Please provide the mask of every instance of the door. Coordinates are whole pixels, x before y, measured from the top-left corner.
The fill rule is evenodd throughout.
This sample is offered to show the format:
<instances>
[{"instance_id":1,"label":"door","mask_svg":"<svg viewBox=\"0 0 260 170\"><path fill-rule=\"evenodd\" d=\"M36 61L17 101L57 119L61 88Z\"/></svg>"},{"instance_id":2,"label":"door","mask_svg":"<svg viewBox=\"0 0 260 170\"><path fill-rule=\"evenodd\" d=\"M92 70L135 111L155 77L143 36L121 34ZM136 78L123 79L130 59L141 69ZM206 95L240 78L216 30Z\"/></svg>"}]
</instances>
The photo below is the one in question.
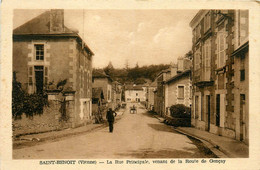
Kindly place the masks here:
<instances>
[{"instance_id":1,"label":"door","mask_svg":"<svg viewBox=\"0 0 260 170\"><path fill-rule=\"evenodd\" d=\"M208 120L208 127L207 128L209 132L210 130L210 95L206 95L206 109Z\"/></svg>"},{"instance_id":2,"label":"door","mask_svg":"<svg viewBox=\"0 0 260 170\"><path fill-rule=\"evenodd\" d=\"M241 94L240 97L240 140L243 141L246 139L246 120L245 109L246 111L245 107L246 109L245 102L245 94Z\"/></svg>"},{"instance_id":3,"label":"door","mask_svg":"<svg viewBox=\"0 0 260 170\"><path fill-rule=\"evenodd\" d=\"M43 66L35 66L35 77L36 89L36 93L42 93L43 91L43 79L44 75L43 70Z\"/></svg>"},{"instance_id":4,"label":"door","mask_svg":"<svg viewBox=\"0 0 260 170\"><path fill-rule=\"evenodd\" d=\"M220 126L220 94L217 94L216 97L216 126Z\"/></svg>"},{"instance_id":5,"label":"door","mask_svg":"<svg viewBox=\"0 0 260 170\"><path fill-rule=\"evenodd\" d=\"M198 117L198 111L199 113L198 106L199 106L198 101L199 100L198 96L195 96L195 119L199 118Z\"/></svg>"}]
</instances>

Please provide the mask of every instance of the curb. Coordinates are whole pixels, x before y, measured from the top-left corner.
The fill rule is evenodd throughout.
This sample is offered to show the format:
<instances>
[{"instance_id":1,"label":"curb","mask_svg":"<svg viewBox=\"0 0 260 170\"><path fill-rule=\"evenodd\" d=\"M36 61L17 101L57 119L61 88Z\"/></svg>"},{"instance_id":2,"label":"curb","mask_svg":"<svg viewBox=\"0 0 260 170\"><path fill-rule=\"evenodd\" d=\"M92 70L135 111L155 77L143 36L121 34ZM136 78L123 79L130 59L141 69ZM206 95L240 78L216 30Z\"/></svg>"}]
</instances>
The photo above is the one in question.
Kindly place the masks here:
<instances>
[{"instance_id":1,"label":"curb","mask_svg":"<svg viewBox=\"0 0 260 170\"><path fill-rule=\"evenodd\" d=\"M217 157L222 158L229 158L231 157L230 154L229 154L218 146L218 145L210 140L196 136L197 135L191 135L190 133L183 131L185 130L181 130L177 128L172 127L174 128L173 129L180 133L191 137L201 141L201 142L206 145L205 146L213 152Z\"/></svg>"},{"instance_id":2,"label":"curb","mask_svg":"<svg viewBox=\"0 0 260 170\"><path fill-rule=\"evenodd\" d=\"M108 126L105 120L103 123L98 126L94 127L91 128L86 130L75 132L68 132L63 134L59 134L54 136L53 135L41 138L37 138L33 137L31 138L27 138L25 137L24 139L13 141L13 149L18 149L26 147L34 146L43 142L45 142L49 140L55 140L78 135L85 133L87 133L97 129L106 127ZM123 112L123 114L116 118L116 120L120 120L124 114ZM20 142L17 142L18 141ZM22 141L24 142L21 142Z\"/></svg>"},{"instance_id":3,"label":"curb","mask_svg":"<svg viewBox=\"0 0 260 170\"><path fill-rule=\"evenodd\" d=\"M34 146L43 142L45 142L49 140L54 140L61 139L65 137L69 137L82 134L85 133L87 133L100 128L106 127L108 125L105 123L101 124L99 125L101 126L97 126L83 131L75 132L70 132L63 134L53 136L49 136L41 138L36 138L39 140L26 140L25 138L24 142L21 142L21 143L13 141L13 149L18 149L26 147ZM32 139L34 139L33 137Z\"/></svg>"}]
</instances>

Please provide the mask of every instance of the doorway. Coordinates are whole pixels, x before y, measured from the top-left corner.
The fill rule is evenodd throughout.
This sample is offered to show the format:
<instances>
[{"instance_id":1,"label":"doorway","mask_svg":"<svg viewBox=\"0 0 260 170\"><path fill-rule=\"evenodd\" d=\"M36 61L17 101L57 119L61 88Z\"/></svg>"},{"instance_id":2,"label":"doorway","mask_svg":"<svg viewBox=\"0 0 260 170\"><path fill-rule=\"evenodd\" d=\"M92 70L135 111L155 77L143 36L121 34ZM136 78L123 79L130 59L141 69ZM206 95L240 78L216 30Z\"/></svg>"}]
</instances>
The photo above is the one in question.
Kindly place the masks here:
<instances>
[{"instance_id":1,"label":"doorway","mask_svg":"<svg viewBox=\"0 0 260 170\"><path fill-rule=\"evenodd\" d=\"M216 126L220 126L220 94L217 94L216 97Z\"/></svg>"},{"instance_id":2,"label":"doorway","mask_svg":"<svg viewBox=\"0 0 260 170\"><path fill-rule=\"evenodd\" d=\"M36 66L34 67L35 73L35 77L36 89L36 93L42 93L43 91L43 83L44 85L43 81L44 73L43 66Z\"/></svg>"},{"instance_id":3,"label":"doorway","mask_svg":"<svg viewBox=\"0 0 260 170\"><path fill-rule=\"evenodd\" d=\"M243 141L246 139L246 116L245 109L246 111L245 100L245 94L240 94L240 140Z\"/></svg>"},{"instance_id":4,"label":"doorway","mask_svg":"<svg viewBox=\"0 0 260 170\"><path fill-rule=\"evenodd\" d=\"M208 125L207 130L210 131L210 95L206 95L206 111L207 113L208 119L207 122L208 120Z\"/></svg>"}]
</instances>

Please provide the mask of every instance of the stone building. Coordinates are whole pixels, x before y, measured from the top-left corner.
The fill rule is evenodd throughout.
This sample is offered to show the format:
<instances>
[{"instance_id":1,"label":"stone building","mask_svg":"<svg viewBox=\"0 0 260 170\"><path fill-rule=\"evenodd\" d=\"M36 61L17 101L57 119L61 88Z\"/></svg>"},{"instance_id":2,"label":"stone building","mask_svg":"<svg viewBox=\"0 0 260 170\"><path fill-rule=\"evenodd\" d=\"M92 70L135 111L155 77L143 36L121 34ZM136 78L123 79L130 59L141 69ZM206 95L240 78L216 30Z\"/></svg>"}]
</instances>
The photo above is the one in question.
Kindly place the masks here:
<instances>
[{"instance_id":1,"label":"stone building","mask_svg":"<svg viewBox=\"0 0 260 170\"><path fill-rule=\"evenodd\" d=\"M179 57L176 64L171 63L170 67L167 69L162 71L158 74L156 78L157 82L157 88L154 95L156 95L154 98L154 109L156 113L163 117L165 115L169 114L169 107L173 104L181 104L181 103L185 104L190 107L189 96L189 94L186 99L186 93L189 93L191 85L190 80L190 71L188 71L191 67L191 61L188 59L181 57ZM175 97L177 93L175 94L176 90L179 85L180 89L179 87L180 93L183 89L183 96L185 96L185 98L179 100L175 100ZM181 82L183 83L185 84L181 84ZM176 83L178 84L176 87ZM183 102L180 100L184 100Z\"/></svg>"},{"instance_id":2,"label":"stone building","mask_svg":"<svg viewBox=\"0 0 260 170\"><path fill-rule=\"evenodd\" d=\"M156 80L157 78L157 87L155 95L155 108L154 108L156 113L161 116L163 116L165 113L165 86L164 82L170 78L171 76L171 69L167 69L162 71L157 75Z\"/></svg>"},{"instance_id":3,"label":"stone building","mask_svg":"<svg viewBox=\"0 0 260 170\"><path fill-rule=\"evenodd\" d=\"M125 101L128 102L145 102L146 100L146 88L141 85L126 85L125 88Z\"/></svg>"},{"instance_id":4,"label":"stone building","mask_svg":"<svg viewBox=\"0 0 260 170\"><path fill-rule=\"evenodd\" d=\"M154 91L156 90L157 86L157 81L155 80L154 82L150 83L150 84L147 88L147 109L150 110L154 110Z\"/></svg>"},{"instance_id":5,"label":"stone building","mask_svg":"<svg viewBox=\"0 0 260 170\"><path fill-rule=\"evenodd\" d=\"M110 76L109 76L104 73L98 71L94 71L96 72L93 72L92 80L92 84L93 88L98 88L98 87L102 88L104 96L104 99L106 103L107 107L113 107L112 103L112 99L114 95L113 89L112 87L112 83L113 81Z\"/></svg>"},{"instance_id":6,"label":"stone building","mask_svg":"<svg viewBox=\"0 0 260 170\"><path fill-rule=\"evenodd\" d=\"M182 104L188 107L191 107L191 99L192 93L191 95L192 90L191 83L191 70L187 70L177 74L165 82L165 114L169 116L170 114L170 108L172 105L181 104Z\"/></svg>"},{"instance_id":7,"label":"stone building","mask_svg":"<svg viewBox=\"0 0 260 170\"><path fill-rule=\"evenodd\" d=\"M200 10L192 20L190 25L193 31L193 64L193 69L192 74L193 94L192 125L199 129L208 131L212 133L242 140L248 143L248 120L248 11L238 10ZM239 136L243 136L239 133L244 133L243 139ZM245 120L240 120L242 115ZM243 123L244 128L240 128Z\"/></svg>"},{"instance_id":8,"label":"stone building","mask_svg":"<svg viewBox=\"0 0 260 170\"><path fill-rule=\"evenodd\" d=\"M23 129L26 133L51 130L58 128L60 115L59 110L60 106L59 102L64 100L69 120L68 121L68 127L73 127L85 124L91 120L91 99L92 85L91 81L92 69L92 59L93 53L78 34L68 28L64 24L64 10L60 10L49 10L45 12L13 30L13 70L17 79L21 84L24 91L30 94L37 93L48 92L48 98L51 106L56 107L52 109L46 108L49 111L44 111L42 117L35 116L31 121L24 117L20 120L15 121L21 132L21 134ZM50 84L55 85L61 81L65 82L63 92L58 89L50 89ZM52 93L56 90L58 90L58 93ZM30 130L25 128L30 126Z\"/></svg>"}]
</instances>

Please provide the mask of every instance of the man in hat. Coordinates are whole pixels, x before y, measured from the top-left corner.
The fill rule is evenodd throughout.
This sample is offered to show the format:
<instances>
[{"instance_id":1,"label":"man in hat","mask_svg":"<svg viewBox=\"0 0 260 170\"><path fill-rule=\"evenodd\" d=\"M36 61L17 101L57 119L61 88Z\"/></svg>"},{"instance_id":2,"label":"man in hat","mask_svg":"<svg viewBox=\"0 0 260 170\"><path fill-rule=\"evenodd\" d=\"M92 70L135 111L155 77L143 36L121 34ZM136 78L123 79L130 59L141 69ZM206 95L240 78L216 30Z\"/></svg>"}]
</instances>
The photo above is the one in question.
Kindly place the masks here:
<instances>
[{"instance_id":1,"label":"man in hat","mask_svg":"<svg viewBox=\"0 0 260 170\"><path fill-rule=\"evenodd\" d=\"M117 116L117 113L112 110L112 108L109 108L109 111L108 109L106 117L109 124L109 132L112 133L113 131L114 116L115 118Z\"/></svg>"}]
</instances>

